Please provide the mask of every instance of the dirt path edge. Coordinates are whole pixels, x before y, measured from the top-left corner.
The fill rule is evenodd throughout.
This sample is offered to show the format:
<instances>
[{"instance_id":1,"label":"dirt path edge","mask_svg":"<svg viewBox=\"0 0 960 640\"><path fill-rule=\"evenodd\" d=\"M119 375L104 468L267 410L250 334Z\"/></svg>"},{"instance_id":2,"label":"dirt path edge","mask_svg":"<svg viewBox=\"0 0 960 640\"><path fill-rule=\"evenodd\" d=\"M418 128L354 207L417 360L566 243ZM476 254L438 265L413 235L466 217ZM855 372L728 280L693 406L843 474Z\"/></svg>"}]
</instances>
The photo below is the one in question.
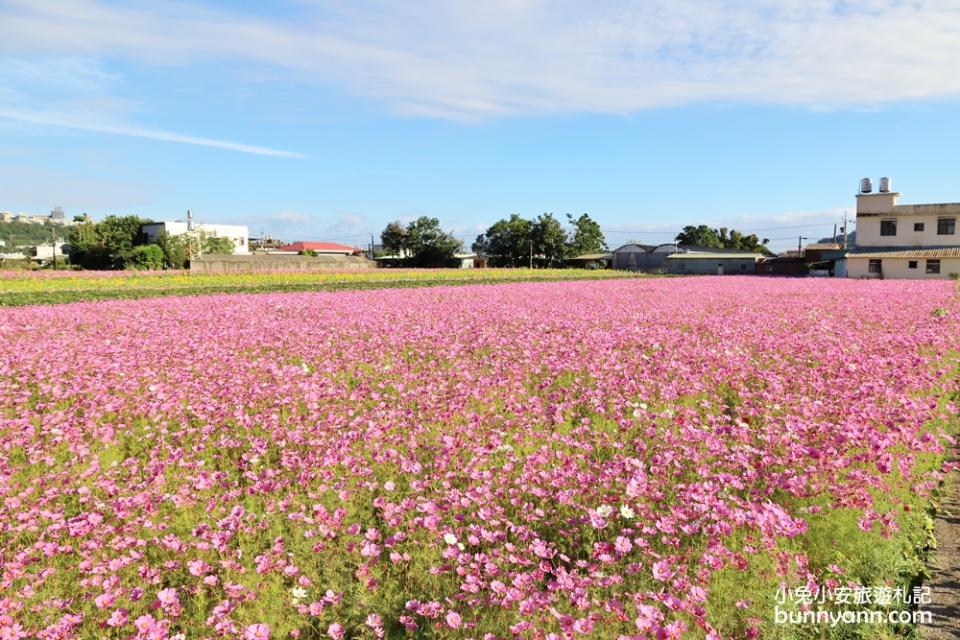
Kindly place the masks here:
<instances>
[{"instance_id":1,"label":"dirt path edge","mask_svg":"<svg viewBox=\"0 0 960 640\"><path fill-rule=\"evenodd\" d=\"M946 485L934 521L934 536L938 545L932 556L930 566L931 578L923 583L925 587L930 587L930 604L920 606L920 610L929 612L933 615L930 623L919 625L919 633L921 640L960 640L960 480L957 473L953 473Z\"/></svg>"}]
</instances>

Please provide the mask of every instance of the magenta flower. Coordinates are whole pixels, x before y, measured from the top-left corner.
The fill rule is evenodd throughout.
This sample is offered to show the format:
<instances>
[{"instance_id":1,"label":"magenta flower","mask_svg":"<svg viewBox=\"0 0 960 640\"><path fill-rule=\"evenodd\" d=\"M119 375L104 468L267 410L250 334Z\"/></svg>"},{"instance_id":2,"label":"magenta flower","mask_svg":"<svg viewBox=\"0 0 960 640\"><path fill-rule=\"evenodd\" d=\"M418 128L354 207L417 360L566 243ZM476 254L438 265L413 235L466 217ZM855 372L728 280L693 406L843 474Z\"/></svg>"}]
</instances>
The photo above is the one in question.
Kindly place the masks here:
<instances>
[{"instance_id":1,"label":"magenta flower","mask_svg":"<svg viewBox=\"0 0 960 640\"><path fill-rule=\"evenodd\" d=\"M268 640L270 635L270 630L268 625L263 623L255 623L248 626L244 629L243 636L244 640Z\"/></svg>"}]
</instances>

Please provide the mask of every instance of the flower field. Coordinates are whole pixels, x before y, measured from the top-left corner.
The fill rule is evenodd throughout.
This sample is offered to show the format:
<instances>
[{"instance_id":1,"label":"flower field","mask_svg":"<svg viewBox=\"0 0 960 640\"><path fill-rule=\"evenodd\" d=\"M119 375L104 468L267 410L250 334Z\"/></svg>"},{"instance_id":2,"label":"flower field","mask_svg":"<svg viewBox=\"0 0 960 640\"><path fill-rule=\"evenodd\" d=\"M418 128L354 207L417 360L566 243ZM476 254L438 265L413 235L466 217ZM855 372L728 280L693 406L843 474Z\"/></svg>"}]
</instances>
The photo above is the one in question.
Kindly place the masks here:
<instances>
[{"instance_id":1,"label":"flower field","mask_svg":"<svg viewBox=\"0 0 960 640\"><path fill-rule=\"evenodd\" d=\"M730 277L618 280L122 300L4 309L0 323L0 638L496 638L820 638L820 630L776 625L772 615L779 587L868 585L907 589L920 571L931 525L927 509L942 476L956 408L960 305L950 282L792 280ZM910 630L884 626L865 630L887 638Z\"/></svg>"},{"instance_id":2,"label":"flower field","mask_svg":"<svg viewBox=\"0 0 960 640\"><path fill-rule=\"evenodd\" d=\"M15 306L109 299L132 299L170 295L252 292L279 292L452 285L530 281L630 278L638 276L628 272L605 270L556 269L365 269L348 271L297 271L260 273L254 272L211 274L182 271L84 271L16 270L0 271L0 306Z\"/></svg>"}]
</instances>

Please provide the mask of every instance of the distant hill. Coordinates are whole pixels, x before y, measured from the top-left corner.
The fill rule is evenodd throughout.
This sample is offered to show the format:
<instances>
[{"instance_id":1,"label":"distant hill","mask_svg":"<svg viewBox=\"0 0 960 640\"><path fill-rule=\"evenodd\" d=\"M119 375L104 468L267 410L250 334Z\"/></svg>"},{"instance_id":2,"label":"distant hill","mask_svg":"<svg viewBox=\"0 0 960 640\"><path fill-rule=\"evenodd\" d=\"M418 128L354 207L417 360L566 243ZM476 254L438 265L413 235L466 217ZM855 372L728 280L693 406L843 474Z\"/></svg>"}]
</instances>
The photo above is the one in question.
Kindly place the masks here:
<instances>
[{"instance_id":1,"label":"distant hill","mask_svg":"<svg viewBox=\"0 0 960 640\"><path fill-rule=\"evenodd\" d=\"M823 238L817 241L819 243L829 243L836 242L842 244L843 240L842 234L838 234L836 241L830 237ZM856 231L854 230L849 233L847 237L848 246L853 247L856 242Z\"/></svg>"},{"instance_id":2,"label":"distant hill","mask_svg":"<svg viewBox=\"0 0 960 640\"><path fill-rule=\"evenodd\" d=\"M0 251L7 252L13 252L22 248L45 244L49 245L51 241L51 229L55 230L56 235L59 241L66 241L69 228L62 225L54 225L48 222L38 224L15 221L0 221L0 240L4 241L5 245Z\"/></svg>"}]
</instances>

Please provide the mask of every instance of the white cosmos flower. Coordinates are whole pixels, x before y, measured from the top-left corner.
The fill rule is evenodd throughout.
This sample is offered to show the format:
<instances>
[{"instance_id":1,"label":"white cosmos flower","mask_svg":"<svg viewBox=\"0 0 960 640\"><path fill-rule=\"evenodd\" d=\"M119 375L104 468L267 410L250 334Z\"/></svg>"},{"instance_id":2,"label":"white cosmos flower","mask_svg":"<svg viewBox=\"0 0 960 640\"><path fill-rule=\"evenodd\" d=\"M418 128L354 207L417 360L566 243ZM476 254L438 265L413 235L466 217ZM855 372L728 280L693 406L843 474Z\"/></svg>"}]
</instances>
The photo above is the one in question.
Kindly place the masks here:
<instances>
[{"instance_id":1,"label":"white cosmos flower","mask_svg":"<svg viewBox=\"0 0 960 640\"><path fill-rule=\"evenodd\" d=\"M596 509L596 514L603 518L609 517L613 512L613 507L606 505L602 505Z\"/></svg>"},{"instance_id":2,"label":"white cosmos flower","mask_svg":"<svg viewBox=\"0 0 960 640\"><path fill-rule=\"evenodd\" d=\"M635 517L635 513L632 508L626 505L620 505L620 514L622 518L627 519L631 519Z\"/></svg>"},{"instance_id":3,"label":"white cosmos flower","mask_svg":"<svg viewBox=\"0 0 960 640\"><path fill-rule=\"evenodd\" d=\"M291 588L291 594L294 600L301 600L307 598L307 591L302 587L297 587Z\"/></svg>"},{"instance_id":4,"label":"white cosmos flower","mask_svg":"<svg viewBox=\"0 0 960 640\"><path fill-rule=\"evenodd\" d=\"M444 536L444 540L448 545L452 545L457 544L458 541L456 536L451 533L446 533Z\"/></svg>"}]
</instances>

